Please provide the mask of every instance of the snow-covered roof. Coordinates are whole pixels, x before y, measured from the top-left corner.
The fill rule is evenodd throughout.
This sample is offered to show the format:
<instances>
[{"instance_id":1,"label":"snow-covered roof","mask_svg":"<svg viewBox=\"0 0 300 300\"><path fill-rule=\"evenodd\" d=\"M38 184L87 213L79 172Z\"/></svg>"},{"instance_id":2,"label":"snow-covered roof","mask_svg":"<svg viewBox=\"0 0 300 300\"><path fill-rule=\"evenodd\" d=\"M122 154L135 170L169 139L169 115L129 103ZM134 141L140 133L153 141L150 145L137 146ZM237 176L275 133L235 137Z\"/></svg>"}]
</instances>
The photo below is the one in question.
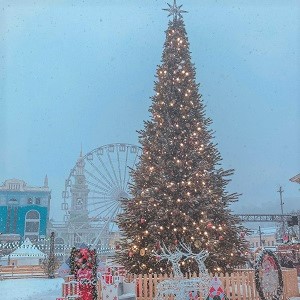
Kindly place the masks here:
<instances>
[{"instance_id":1,"label":"snow-covered roof","mask_svg":"<svg viewBox=\"0 0 300 300\"><path fill-rule=\"evenodd\" d=\"M292 182L300 183L300 173L290 179L288 179Z\"/></svg>"},{"instance_id":2,"label":"snow-covered roof","mask_svg":"<svg viewBox=\"0 0 300 300\"><path fill-rule=\"evenodd\" d=\"M9 179L4 182L3 185L0 185L0 191L9 191L16 192L14 191L27 192L48 192L50 191L48 185L48 180L49 179L45 178L45 183L43 187L36 187L28 186L25 181L13 178L14 179Z\"/></svg>"},{"instance_id":3,"label":"snow-covered roof","mask_svg":"<svg viewBox=\"0 0 300 300\"><path fill-rule=\"evenodd\" d=\"M21 245L14 251L8 255L5 256L0 259L4 260L3 259L7 260L9 255L10 259L16 258L20 258L23 257L23 258L27 257L44 258L46 257L46 255L38 249L37 249L35 245L33 245L29 238L26 238L23 244Z\"/></svg>"}]
</instances>

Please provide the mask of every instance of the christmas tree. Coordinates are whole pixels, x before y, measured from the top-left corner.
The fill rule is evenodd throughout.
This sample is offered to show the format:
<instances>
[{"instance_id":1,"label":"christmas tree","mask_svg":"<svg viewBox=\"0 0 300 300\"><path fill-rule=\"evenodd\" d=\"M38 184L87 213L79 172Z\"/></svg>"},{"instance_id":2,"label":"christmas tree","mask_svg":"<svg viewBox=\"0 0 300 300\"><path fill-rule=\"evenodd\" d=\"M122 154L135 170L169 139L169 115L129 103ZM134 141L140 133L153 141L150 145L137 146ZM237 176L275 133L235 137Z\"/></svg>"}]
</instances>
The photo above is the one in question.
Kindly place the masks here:
<instances>
[{"instance_id":1,"label":"christmas tree","mask_svg":"<svg viewBox=\"0 0 300 300\"><path fill-rule=\"evenodd\" d=\"M43 261L43 265L45 273L47 274L48 278L52 279L55 278L55 272L57 269L59 265L59 262L57 258L55 257L54 244L55 235L54 232L51 232L50 237L50 249L48 257Z\"/></svg>"},{"instance_id":2,"label":"christmas tree","mask_svg":"<svg viewBox=\"0 0 300 300\"><path fill-rule=\"evenodd\" d=\"M146 121L139 138L143 151L137 168L132 171L133 182L131 187L132 199L121 201L124 211L118 218L118 223L123 235L117 255L117 260L133 273L171 273L172 266L165 260L161 260L156 256L162 244L170 250L180 249L180 241L190 245L194 253L204 249L209 252L209 258L205 261L210 272L228 271L245 260L243 255L247 248L243 235L245 231L238 218L232 215L229 204L237 200L238 194L230 194L225 190L229 181L228 176L232 175L233 170L225 170L220 166L221 156L213 141L213 132L209 127L212 122L205 115L204 105L198 90L199 85L195 82L195 68L191 61L188 40L182 15L184 11L175 3L167 9L172 17L167 30L161 64L157 69L157 79L155 83L155 94L152 98L152 104L150 108L151 120ZM182 271L197 271L197 264L193 261L181 261Z\"/></svg>"}]
</instances>

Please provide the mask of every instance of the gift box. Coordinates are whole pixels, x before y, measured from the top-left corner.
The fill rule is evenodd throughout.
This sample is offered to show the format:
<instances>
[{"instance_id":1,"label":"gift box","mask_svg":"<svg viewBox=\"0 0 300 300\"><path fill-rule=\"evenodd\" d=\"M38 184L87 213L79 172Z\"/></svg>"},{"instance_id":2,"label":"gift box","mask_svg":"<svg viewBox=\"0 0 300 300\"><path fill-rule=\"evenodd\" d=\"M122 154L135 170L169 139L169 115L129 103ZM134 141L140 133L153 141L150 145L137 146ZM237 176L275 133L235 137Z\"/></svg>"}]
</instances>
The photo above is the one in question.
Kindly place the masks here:
<instances>
[{"instance_id":1,"label":"gift box","mask_svg":"<svg viewBox=\"0 0 300 300\"><path fill-rule=\"evenodd\" d=\"M64 277L64 281L67 282L74 281L75 280L75 276L73 275L68 275Z\"/></svg>"},{"instance_id":2,"label":"gift box","mask_svg":"<svg viewBox=\"0 0 300 300\"><path fill-rule=\"evenodd\" d=\"M124 266L116 266L114 271L114 275L117 276L124 276L126 275L126 271Z\"/></svg>"},{"instance_id":3,"label":"gift box","mask_svg":"<svg viewBox=\"0 0 300 300\"><path fill-rule=\"evenodd\" d=\"M102 277L106 284L112 284L113 282L113 276L111 275L106 274L102 275Z\"/></svg>"},{"instance_id":4,"label":"gift box","mask_svg":"<svg viewBox=\"0 0 300 300\"><path fill-rule=\"evenodd\" d=\"M68 295L78 295L79 293L79 283L75 281L73 281L69 283L70 285L70 294Z\"/></svg>"},{"instance_id":5,"label":"gift box","mask_svg":"<svg viewBox=\"0 0 300 300\"><path fill-rule=\"evenodd\" d=\"M72 282L64 283L62 285L62 294L64 297L69 296L78 295L79 293L79 286L78 282L74 281L70 281Z\"/></svg>"},{"instance_id":6,"label":"gift box","mask_svg":"<svg viewBox=\"0 0 300 300\"><path fill-rule=\"evenodd\" d=\"M68 283L63 283L62 286L62 296L64 297L68 295L69 293L69 288L70 288Z\"/></svg>"}]
</instances>

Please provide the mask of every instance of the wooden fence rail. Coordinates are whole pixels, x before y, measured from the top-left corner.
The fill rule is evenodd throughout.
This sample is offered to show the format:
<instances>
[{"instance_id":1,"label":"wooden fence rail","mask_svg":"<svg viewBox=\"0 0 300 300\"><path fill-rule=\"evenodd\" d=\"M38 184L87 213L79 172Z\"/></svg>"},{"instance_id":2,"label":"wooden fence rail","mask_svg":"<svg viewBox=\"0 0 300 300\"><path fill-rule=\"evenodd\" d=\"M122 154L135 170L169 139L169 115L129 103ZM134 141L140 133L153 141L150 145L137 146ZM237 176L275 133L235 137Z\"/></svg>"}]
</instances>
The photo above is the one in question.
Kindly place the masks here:
<instances>
[{"instance_id":1,"label":"wooden fence rail","mask_svg":"<svg viewBox=\"0 0 300 300\"><path fill-rule=\"evenodd\" d=\"M240 269L231 274L219 274L218 276L222 283L225 292L229 300L260 300L255 286L254 271L253 269ZM136 280L137 284L137 300L152 300L155 296L157 283L169 277L162 275L152 274L154 275L128 275L127 280ZM297 273L297 269L283 269L282 271L283 275L284 289L281 299L283 300L287 300L291 297L300 296L298 286ZM165 299L167 300L172 300L175 298L171 296ZM190 277L196 277L195 273Z\"/></svg>"},{"instance_id":2,"label":"wooden fence rail","mask_svg":"<svg viewBox=\"0 0 300 300\"><path fill-rule=\"evenodd\" d=\"M44 277L46 277L43 267L39 265L35 265L37 266L0 266L0 279L23 278Z\"/></svg>"}]
</instances>

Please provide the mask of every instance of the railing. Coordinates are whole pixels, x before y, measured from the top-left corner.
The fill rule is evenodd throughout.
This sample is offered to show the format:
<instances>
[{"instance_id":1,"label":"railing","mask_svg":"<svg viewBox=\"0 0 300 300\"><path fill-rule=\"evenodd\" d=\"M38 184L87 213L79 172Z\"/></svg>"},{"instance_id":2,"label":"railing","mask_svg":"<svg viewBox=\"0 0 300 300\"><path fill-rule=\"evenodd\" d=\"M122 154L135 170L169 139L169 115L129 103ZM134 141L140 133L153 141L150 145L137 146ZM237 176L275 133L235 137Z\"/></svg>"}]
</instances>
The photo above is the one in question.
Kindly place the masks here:
<instances>
[{"instance_id":1,"label":"railing","mask_svg":"<svg viewBox=\"0 0 300 300\"><path fill-rule=\"evenodd\" d=\"M219 277L222 283L225 292L229 300L260 300L255 286L254 271L253 269L240 269L231 274L219 274ZM154 299L157 283L167 278L167 276L152 274L154 275L132 275L128 276L129 280L137 279L137 300L150 300ZM297 273L296 269L282 269L283 276L284 288L281 300L287 300L291 297L300 296L298 286ZM172 300L175 298L171 296L166 298L166 300ZM195 274L190 277L196 277L196 274Z\"/></svg>"},{"instance_id":2,"label":"railing","mask_svg":"<svg viewBox=\"0 0 300 300\"><path fill-rule=\"evenodd\" d=\"M219 274L218 276L221 280L223 289L229 300L260 300L255 286L254 271L253 269L240 269L231 274ZM136 281L136 290L137 300L153 300L155 296L157 284L162 281L169 278L167 275L159 275L155 274L147 275L134 275L128 274L126 280L127 281ZM280 300L287 300L292 297L300 296L298 286L297 269L282 269L284 287L282 297L281 295ZM64 286L75 282L70 277L69 282L63 283L63 295L65 295L71 291L75 292L74 287L69 286L64 288ZM106 300L101 298L101 285L99 280L97 286L98 296L98 300ZM164 300L174 300L175 296L167 296ZM186 277L197 277L195 273L191 276ZM176 300L182 300L181 298Z\"/></svg>"},{"instance_id":3,"label":"railing","mask_svg":"<svg viewBox=\"0 0 300 300\"><path fill-rule=\"evenodd\" d=\"M5 279L20 278L27 278L42 277L46 277L43 267L39 265L34 265L36 266L0 266L0 278L1 280Z\"/></svg>"}]
</instances>

